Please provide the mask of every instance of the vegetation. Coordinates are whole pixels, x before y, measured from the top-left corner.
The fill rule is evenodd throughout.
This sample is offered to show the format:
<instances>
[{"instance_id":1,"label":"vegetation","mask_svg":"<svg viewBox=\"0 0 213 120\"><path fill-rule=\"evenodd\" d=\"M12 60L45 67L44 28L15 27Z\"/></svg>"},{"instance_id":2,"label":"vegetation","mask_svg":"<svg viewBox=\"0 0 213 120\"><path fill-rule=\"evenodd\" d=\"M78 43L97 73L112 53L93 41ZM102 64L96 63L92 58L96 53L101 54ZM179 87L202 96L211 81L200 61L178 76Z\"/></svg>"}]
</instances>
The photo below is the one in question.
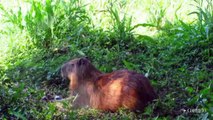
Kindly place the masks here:
<instances>
[{"instance_id":1,"label":"vegetation","mask_svg":"<svg viewBox=\"0 0 213 120\"><path fill-rule=\"evenodd\" d=\"M0 119L107 119L202 119L204 120L212 118L213 108L213 93L212 89L213 85L213 7L212 0L191 0L187 1L183 0L120 0L116 1L110 0L101 1L97 0L88 2L87 0L47 0L45 1L33 0L17 1L0 1L0 18L1 22L0 33L0 102ZM135 113L128 111L122 109L115 113L104 112L92 109L86 108L75 110L70 107L70 103L66 101L62 102L63 110L59 109L55 102L45 102L40 99L47 94L56 95L60 95L64 98L68 97L68 82L64 80L60 77L60 68L63 63L69 60L81 56L88 56L97 68L104 72L109 72L124 68L137 71L144 74L149 78L159 95L159 99L147 107L144 113Z\"/></svg>"}]
</instances>

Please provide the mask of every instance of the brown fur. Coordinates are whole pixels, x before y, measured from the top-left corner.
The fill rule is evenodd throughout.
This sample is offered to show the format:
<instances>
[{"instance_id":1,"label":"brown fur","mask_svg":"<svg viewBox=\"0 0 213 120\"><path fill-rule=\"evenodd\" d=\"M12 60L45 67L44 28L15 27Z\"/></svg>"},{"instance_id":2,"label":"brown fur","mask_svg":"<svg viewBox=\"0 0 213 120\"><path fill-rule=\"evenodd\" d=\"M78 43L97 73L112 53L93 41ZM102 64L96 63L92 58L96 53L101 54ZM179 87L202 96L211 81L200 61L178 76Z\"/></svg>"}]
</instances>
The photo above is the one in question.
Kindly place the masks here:
<instances>
[{"instance_id":1,"label":"brown fur","mask_svg":"<svg viewBox=\"0 0 213 120\"><path fill-rule=\"evenodd\" d=\"M111 73L105 74L96 69L87 58L77 58L66 63L62 66L61 71L62 77L68 78L70 81L69 89L76 92L80 95L75 102L75 106L81 106L88 105L93 108L110 111L115 111L122 107L132 110L139 110L143 111L146 105L152 100L158 98L152 87L148 79L141 74L131 71L125 70L121 70L115 71Z\"/></svg>"}]
</instances>

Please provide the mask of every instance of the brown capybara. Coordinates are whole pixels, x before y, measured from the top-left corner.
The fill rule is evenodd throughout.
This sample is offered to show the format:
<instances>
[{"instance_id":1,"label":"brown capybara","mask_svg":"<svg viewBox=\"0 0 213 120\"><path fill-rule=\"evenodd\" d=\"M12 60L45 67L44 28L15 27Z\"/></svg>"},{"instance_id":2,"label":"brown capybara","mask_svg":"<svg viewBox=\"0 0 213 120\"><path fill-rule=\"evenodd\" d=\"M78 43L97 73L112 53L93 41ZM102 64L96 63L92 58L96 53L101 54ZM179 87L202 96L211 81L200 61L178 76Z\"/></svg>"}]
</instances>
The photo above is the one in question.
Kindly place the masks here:
<instances>
[{"instance_id":1,"label":"brown capybara","mask_svg":"<svg viewBox=\"0 0 213 120\"><path fill-rule=\"evenodd\" d=\"M124 108L129 109L134 111L137 110L143 111L146 105L153 100L157 98L157 95L153 89L149 81L146 77L141 74L137 73L133 71L125 70L121 70L115 71L111 73L103 73L96 69L86 57L74 59L66 63L62 66L61 71L62 77L70 79L70 83L69 87L70 91L78 93L78 96L74 103L75 107L85 106L87 105L93 108L108 111L115 111L120 108Z\"/></svg>"}]
</instances>

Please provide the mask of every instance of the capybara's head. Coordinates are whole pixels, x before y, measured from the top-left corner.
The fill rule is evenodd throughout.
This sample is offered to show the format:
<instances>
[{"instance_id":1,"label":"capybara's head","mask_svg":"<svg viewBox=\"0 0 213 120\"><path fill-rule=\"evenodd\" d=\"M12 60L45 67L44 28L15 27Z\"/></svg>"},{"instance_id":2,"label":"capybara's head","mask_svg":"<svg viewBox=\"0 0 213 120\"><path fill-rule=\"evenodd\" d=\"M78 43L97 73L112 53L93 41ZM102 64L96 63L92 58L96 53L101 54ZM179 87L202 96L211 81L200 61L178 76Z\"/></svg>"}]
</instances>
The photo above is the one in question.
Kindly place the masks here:
<instances>
[{"instance_id":1,"label":"capybara's head","mask_svg":"<svg viewBox=\"0 0 213 120\"><path fill-rule=\"evenodd\" d=\"M83 58L78 58L71 60L64 64L61 68L61 74L63 78L66 78L70 80L70 86L69 86L71 90L74 90L78 89L79 85L81 85L83 84L87 81L91 80L92 77L94 77L96 72L98 72L98 70L91 64L90 60L86 57L81 57Z\"/></svg>"}]
</instances>

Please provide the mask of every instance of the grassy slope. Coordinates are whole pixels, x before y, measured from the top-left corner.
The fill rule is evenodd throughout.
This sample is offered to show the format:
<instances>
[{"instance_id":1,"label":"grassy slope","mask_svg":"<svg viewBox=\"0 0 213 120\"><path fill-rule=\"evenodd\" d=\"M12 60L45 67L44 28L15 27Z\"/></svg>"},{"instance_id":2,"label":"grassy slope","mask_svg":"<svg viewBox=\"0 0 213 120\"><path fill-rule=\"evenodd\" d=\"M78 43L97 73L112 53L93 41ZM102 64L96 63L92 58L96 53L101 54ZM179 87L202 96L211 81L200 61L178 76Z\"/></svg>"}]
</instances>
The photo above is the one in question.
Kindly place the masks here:
<instances>
[{"instance_id":1,"label":"grassy slope","mask_svg":"<svg viewBox=\"0 0 213 120\"><path fill-rule=\"evenodd\" d=\"M190 12L197 11L196 7L190 6L190 2L198 6L195 2L180 0L170 2L161 0L157 2L152 0L147 1L143 0L129 1L119 1L112 6L106 1L99 2L95 1L83 8L81 6L89 1L80 3L73 0L73 3L53 2L48 2L44 5L40 2L30 3L18 2L22 7L20 13L17 8L2 19L10 21L2 24L1 33L0 49L1 53L0 66L0 84L2 87L0 97L2 101L0 105L0 118L15 118L28 119L32 118L36 119L40 118L45 119L59 118L88 119L97 118L112 119L153 118L172 119L170 118L183 119L200 118L211 117L212 95L211 97L213 76L212 65L213 57L212 26L212 13L209 14L209 20L196 20L196 14L188 16ZM101 71L108 72L123 68L132 69L147 75L150 79L160 97L155 103L148 106L144 114L136 114L123 110L121 110L116 113L105 113L90 109L86 109L72 110L66 102L64 108L69 109L64 111L57 110L55 103L45 103L40 99L46 94L57 94L67 98L67 82L62 82L58 71L63 62L73 57L88 55L93 62ZM189 112L183 113L179 110L184 109L189 110L198 108L202 112ZM26 13L27 6L32 9ZM1 2L2 6L6 7L5 3ZM199 10L198 15L204 14ZM36 6L29 7L32 3ZM135 29L131 29L135 24ZM9 12L7 8L5 12ZM132 20L129 16L132 15Z\"/></svg>"}]
</instances>

